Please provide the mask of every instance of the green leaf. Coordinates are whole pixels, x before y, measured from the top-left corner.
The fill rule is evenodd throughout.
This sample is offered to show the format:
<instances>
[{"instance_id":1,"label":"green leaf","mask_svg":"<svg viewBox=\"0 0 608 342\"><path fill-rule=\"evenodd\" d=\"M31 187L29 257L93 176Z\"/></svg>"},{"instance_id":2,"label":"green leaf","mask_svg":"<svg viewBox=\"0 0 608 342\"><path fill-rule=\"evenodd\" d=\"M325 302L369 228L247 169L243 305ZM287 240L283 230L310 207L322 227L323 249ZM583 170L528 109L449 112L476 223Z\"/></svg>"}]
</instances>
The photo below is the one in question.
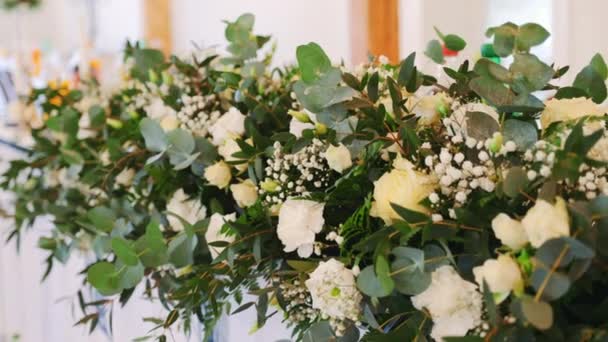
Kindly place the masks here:
<instances>
[{"instance_id":1,"label":"green leaf","mask_svg":"<svg viewBox=\"0 0 608 342\"><path fill-rule=\"evenodd\" d=\"M312 342L327 341L331 341L335 338L332 330L330 326L328 321L321 321L311 325L302 335L302 342Z\"/></svg>"},{"instance_id":2,"label":"green leaf","mask_svg":"<svg viewBox=\"0 0 608 342\"><path fill-rule=\"evenodd\" d=\"M510 55L513 51L515 46L515 40L518 33L518 26L512 23L508 22L498 27L491 28L488 32L494 36L493 46L494 50L498 56L502 57L506 57Z\"/></svg>"},{"instance_id":3,"label":"green leaf","mask_svg":"<svg viewBox=\"0 0 608 342\"><path fill-rule=\"evenodd\" d=\"M412 261L419 270L424 271L424 251L416 248L410 247L400 246L392 249L392 254L398 259L408 259Z\"/></svg>"},{"instance_id":4,"label":"green leaf","mask_svg":"<svg viewBox=\"0 0 608 342\"><path fill-rule=\"evenodd\" d=\"M193 253L196 247L197 243L197 236L194 234L188 234L185 232L181 232L170 241L168 247L169 261L176 267L183 267L189 265L193 263Z\"/></svg>"},{"instance_id":5,"label":"green leaf","mask_svg":"<svg viewBox=\"0 0 608 342\"><path fill-rule=\"evenodd\" d=\"M149 267L157 267L166 264L168 261L168 250L158 223L157 221L152 221L147 225L145 234L138 239L135 244L135 248L144 266Z\"/></svg>"},{"instance_id":6,"label":"green leaf","mask_svg":"<svg viewBox=\"0 0 608 342\"><path fill-rule=\"evenodd\" d=\"M315 270L318 265L318 262L313 261L295 260L286 260L286 263L293 269L299 272L304 273L309 273Z\"/></svg>"},{"instance_id":7,"label":"green leaf","mask_svg":"<svg viewBox=\"0 0 608 342\"><path fill-rule=\"evenodd\" d=\"M608 76L608 68L602 55L598 53L596 53L592 58L590 64L601 77L602 77L605 81Z\"/></svg>"},{"instance_id":8,"label":"green leaf","mask_svg":"<svg viewBox=\"0 0 608 342\"><path fill-rule=\"evenodd\" d=\"M109 296L118 293L122 290L118 283L118 279L116 275L116 270L113 264L106 262L98 262L90 267L87 271L87 281L94 287L103 295Z\"/></svg>"},{"instance_id":9,"label":"green leaf","mask_svg":"<svg viewBox=\"0 0 608 342\"><path fill-rule=\"evenodd\" d=\"M509 119L504 122L503 127L503 135L505 141L513 141L517 146L518 150L524 151L533 146L538 139L538 135L536 126L530 122L519 120L513 119Z\"/></svg>"},{"instance_id":10,"label":"green leaf","mask_svg":"<svg viewBox=\"0 0 608 342\"><path fill-rule=\"evenodd\" d=\"M541 298L549 301L558 299L568 292L571 282L567 275L561 272L555 271L553 272L548 268L543 265L538 265L531 276L530 281L537 292L542 290Z\"/></svg>"},{"instance_id":11,"label":"green leaf","mask_svg":"<svg viewBox=\"0 0 608 342\"><path fill-rule=\"evenodd\" d=\"M365 294L371 297L384 297L390 295L393 289L388 287L386 283L382 283L376 274L374 270L374 266L370 265L363 269L357 278L357 287Z\"/></svg>"},{"instance_id":12,"label":"green leaf","mask_svg":"<svg viewBox=\"0 0 608 342\"><path fill-rule=\"evenodd\" d=\"M73 149L61 148L60 151L61 151L61 155L65 161L66 162L71 165L80 165L84 164L84 159L80 153Z\"/></svg>"},{"instance_id":13,"label":"green leaf","mask_svg":"<svg viewBox=\"0 0 608 342\"><path fill-rule=\"evenodd\" d=\"M493 327L498 325L499 318L496 303L493 295L488 285L484 278L482 287L483 293L483 297L486 308L488 315L489 320Z\"/></svg>"},{"instance_id":14,"label":"green leaf","mask_svg":"<svg viewBox=\"0 0 608 342\"><path fill-rule=\"evenodd\" d=\"M149 79L149 70L157 69L163 65L165 58L162 52L158 50L150 49L137 49L133 51L133 56L135 60L134 66L132 70L133 76L141 80L145 81Z\"/></svg>"},{"instance_id":15,"label":"green leaf","mask_svg":"<svg viewBox=\"0 0 608 342\"><path fill-rule=\"evenodd\" d=\"M392 292L395 285L393 280L390 275L390 267L387 260L385 256L379 255L376 259L375 268L376 274L381 285L386 292Z\"/></svg>"},{"instance_id":16,"label":"green leaf","mask_svg":"<svg viewBox=\"0 0 608 342\"><path fill-rule=\"evenodd\" d=\"M87 217L96 228L102 231L107 232L111 232L114 226L116 219L116 215L112 209L105 207L97 207L90 209L87 213Z\"/></svg>"},{"instance_id":17,"label":"green leaf","mask_svg":"<svg viewBox=\"0 0 608 342\"><path fill-rule=\"evenodd\" d=\"M558 90L557 91L554 97L557 99L569 99L581 97L586 97L588 98L589 96L586 91L579 88L573 87L563 87Z\"/></svg>"},{"instance_id":18,"label":"green leaf","mask_svg":"<svg viewBox=\"0 0 608 342\"><path fill-rule=\"evenodd\" d=\"M521 51L528 51L531 47L539 45L543 43L550 35L548 31L540 25L535 23L527 23L519 27L519 32L518 32L516 41L518 49Z\"/></svg>"},{"instance_id":19,"label":"green leaf","mask_svg":"<svg viewBox=\"0 0 608 342\"><path fill-rule=\"evenodd\" d=\"M466 112L465 116L466 120L466 125L467 135L481 141L492 137L494 133L500 130L499 123L491 116L483 112Z\"/></svg>"},{"instance_id":20,"label":"green leaf","mask_svg":"<svg viewBox=\"0 0 608 342\"><path fill-rule=\"evenodd\" d=\"M98 105L94 105L89 109L88 113L90 118L91 126L93 127L97 127L101 126L106 122L105 117L105 112L103 108Z\"/></svg>"},{"instance_id":21,"label":"green leaf","mask_svg":"<svg viewBox=\"0 0 608 342\"><path fill-rule=\"evenodd\" d=\"M296 50L296 55L300 71L302 75L302 80L309 84L313 83L319 79L320 75L328 71L331 67L331 62L329 58L318 44L312 42L308 44L298 46Z\"/></svg>"},{"instance_id":22,"label":"green leaf","mask_svg":"<svg viewBox=\"0 0 608 342\"><path fill-rule=\"evenodd\" d=\"M550 328L553 324L553 310L550 304L542 301L537 302L532 299L528 297L524 297L521 302L521 309L524 316L532 325L538 329L542 330L546 330Z\"/></svg>"},{"instance_id":23,"label":"green leaf","mask_svg":"<svg viewBox=\"0 0 608 342\"><path fill-rule=\"evenodd\" d=\"M469 82L469 86L474 92L494 106L512 105L516 95L502 83L488 77L476 77Z\"/></svg>"},{"instance_id":24,"label":"green leaf","mask_svg":"<svg viewBox=\"0 0 608 342\"><path fill-rule=\"evenodd\" d=\"M526 186L528 183L528 179L526 173L523 168L517 166L509 169L505 178L503 182L503 191L508 197L514 198L520 195L522 191L524 191Z\"/></svg>"},{"instance_id":25,"label":"green leaf","mask_svg":"<svg viewBox=\"0 0 608 342\"><path fill-rule=\"evenodd\" d=\"M548 82L552 79L555 72L552 68L541 61L535 56L531 54L525 54L519 53L514 55L514 60L509 69L513 76L513 78L517 80L523 77L520 81L519 89L515 90L519 93L529 93L534 91L543 89Z\"/></svg>"},{"instance_id":26,"label":"green leaf","mask_svg":"<svg viewBox=\"0 0 608 342\"><path fill-rule=\"evenodd\" d=\"M402 61L399 72L398 79L398 84L401 86L405 86L409 84L413 77L415 80L417 74L416 69L414 64L415 60L416 53L412 52L407 58Z\"/></svg>"},{"instance_id":27,"label":"green leaf","mask_svg":"<svg viewBox=\"0 0 608 342\"><path fill-rule=\"evenodd\" d=\"M581 89L591 96L592 100L596 103L602 103L606 99L607 95L607 90L604 79L594 66L588 65L577 75L573 83L574 87Z\"/></svg>"},{"instance_id":28,"label":"green leaf","mask_svg":"<svg viewBox=\"0 0 608 342\"><path fill-rule=\"evenodd\" d=\"M374 103L378 100L379 96L379 92L378 88L379 82L379 76L378 72L375 72L370 78L367 84L367 91L369 99Z\"/></svg>"},{"instance_id":29,"label":"green leaf","mask_svg":"<svg viewBox=\"0 0 608 342\"><path fill-rule=\"evenodd\" d=\"M130 242L120 237L114 237L111 241L112 250L113 250L119 260L125 264L129 266L134 266L138 264L139 260L135 251Z\"/></svg>"},{"instance_id":30,"label":"green leaf","mask_svg":"<svg viewBox=\"0 0 608 342\"><path fill-rule=\"evenodd\" d=\"M427 45L425 52L425 55L435 62L435 63L442 64L446 61L445 60L443 54L443 48L441 44L438 40L431 40Z\"/></svg>"},{"instance_id":31,"label":"green leaf","mask_svg":"<svg viewBox=\"0 0 608 342\"><path fill-rule=\"evenodd\" d=\"M129 289L133 288L138 285L144 276L144 272L145 268L140 262L133 266L124 265L118 260L115 268L119 270L118 277L118 284L121 288L121 290L125 289Z\"/></svg>"},{"instance_id":32,"label":"green leaf","mask_svg":"<svg viewBox=\"0 0 608 342\"><path fill-rule=\"evenodd\" d=\"M391 206L400 217L406 222L410 224L418 224L430 221L430 217L425 214L418 212L405 208L391 202Z\"/></svg>"},{"instance_id":33,"label":"green leaf","mask_svg":"<svg viewBox=\"0 0 608 342\"><path fill-rule=\"evenodd\" d=\"M167 148L168 144L168 139L164 131L158 122L148 118L144 118L140 123L140 130L145 140L146 146L147 149L153 152L162 152Z\"/></svg>"},{"instance_id":34,"label":"green leaf","mask_svg":"<svg viewBox=\"0 0 608 342\"><path fill-rule=\"evenodd\" d=\"M431 284L431 277L430 273L425 273L411 258L399 258L394 261L391 266L391 272L395 285L395 289L401 293L408 295L416 295L424 291Z\"/></svg>"},{"instance_id":35,"label":"green leaf","mask_svg":"<svg viewBox=\"0 0 608 342\"><path fill-rule=\"evenodd\" d=\"M195 159L199 156L199 153L192 153L195 148L195 140L189 132L179 128L169 132L167 135L167 139L169 143L167 152L169 156L170 163L173 165L175 170L180 170L190 166Z\"/></svg>"},{"instance_id":36,"label":"green leaf","mask_svg":"<svg viewBox=\"0 0 608 342\"><path fill-rule=\"evenodd\" d=\"M165 329L170 327L172 324L176 322L179 317L179 312L177 309L173 309L169 314L165 320L163 324L163 326Z\"/></svg>"},{"instance_id":37,"label":"green leaf","mask_svg":"<svg viewBox=\"0 0 608 342\"><path fill-rule=\"evenodd\" d=\"M442 39L446 47L450 50L455 51L459 51L463 50L466 46L466 42L460 37L456 35L452 34L445 35Z\"/></svg>"}]
</instances>

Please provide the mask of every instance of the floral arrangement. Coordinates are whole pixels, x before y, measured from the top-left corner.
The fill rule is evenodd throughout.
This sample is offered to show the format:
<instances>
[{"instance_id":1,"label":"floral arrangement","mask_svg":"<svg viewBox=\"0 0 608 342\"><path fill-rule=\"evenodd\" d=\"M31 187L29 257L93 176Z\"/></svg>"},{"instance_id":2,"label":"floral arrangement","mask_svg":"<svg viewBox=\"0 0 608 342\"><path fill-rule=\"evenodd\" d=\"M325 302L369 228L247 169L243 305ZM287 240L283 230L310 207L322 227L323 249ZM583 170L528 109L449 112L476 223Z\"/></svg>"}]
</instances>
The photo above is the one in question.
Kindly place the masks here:
<instances>
[{"instance_id":1,"label":"floral arrangement","mask_svg":"<svg viewBox=\"0 0 608 342\"><path fill-rule=\"evenodd\" d=\"M1 7L2 7L8 10L18 8L21 6L26 6L30 8L35 8L41 5L41 0L2 0L0 3Z\"/></svg>"},{"instance_id":2,"label":"floral arrangement","mask_svg":"<svg viewBox=\"0 0 608 342\"><path fill-rule=\"evenodd\" d=\"M608 180L604 110L598 105L606 99L607 66L599 54L566 87L555 85L569 67L557 68L538 59L530 50L547 39L549 33L538 24L505 24L488 30L490 58L464 62L456 68L442 67L450 80L446 85L416 69L414 53L396 66L379 57L353 70L333 64L317 43L297 47L297 67L272 68L269 37L253 35L254 16L246 14L227 24L228 56L200 50L185 58L165 58L160 52L129 45L125 53L125 85L109 96L54 86L34 91L31 100L42 101L45 124L32 132L36 144L27 159L12 161L1 186L15 193L15 240L42 215L51 215L56 229L39 244L49 252L48 269L77 250L97 256L97 261L83 270L87 283L107 299L88 302L82 291L77 295L84 316L78 323L96 326L101 317L99 312L128 301L136 286L171 310L167 317L146 320L156 325L149 335L162 341L177 321L187 330L193 317L203 322L208 339L219 317L249 309L258 310L254 330L275 314L282 315L297 341L601 341L607 338L608 268ZM445 63L442 52L462 50L466 44L462 37L437 31L438 39L429 43L426 55L438 63ZM254 301L244 301L245 292L258 298Z\"/></svg>"}]
</instances>

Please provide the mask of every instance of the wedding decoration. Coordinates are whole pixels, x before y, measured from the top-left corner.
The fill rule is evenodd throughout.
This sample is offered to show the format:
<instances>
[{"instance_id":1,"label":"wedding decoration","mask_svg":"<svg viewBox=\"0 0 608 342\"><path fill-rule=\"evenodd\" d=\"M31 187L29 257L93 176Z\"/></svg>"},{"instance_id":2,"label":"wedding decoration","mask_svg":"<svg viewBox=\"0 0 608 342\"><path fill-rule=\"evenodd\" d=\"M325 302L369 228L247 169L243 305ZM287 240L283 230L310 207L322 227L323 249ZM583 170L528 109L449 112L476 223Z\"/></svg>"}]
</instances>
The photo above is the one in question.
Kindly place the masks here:
<instances>
[{"instance_id":1,"label":"wedding decoration","mask_svg":"<svg viewBox=\"0 0 608 342\"><path fill-rule=\"evenodd\" d=\"M41 5L41 0L2 0L2 2L0 2L1 6L6 9L9 10L17 8L21 6L26 6L30 8L35 8Z\"/></svg>"},{"instance_id":2,"label":"wedding decoration","mask_svg":"<svg viewBox=\"0 0 608 342\"><path fill-rule=\"evenodd\" d=\"M604 102L608 69L599 53L576 76L572 85L559 86L568 68L545 63L531 52L550 35L538 24L503 24L486 31L491 43L484 46L486 58L464 62L456 69L442 67L450 80L446 85L417 69L414 52L397 65L379 57L353 70L333 63L317 43L297 47L297 66L273 68L270 37L253 35L254 16L246 14L227 24L228 55L196 50L191 56L166 59L161 52L128 44L125 53L125 84L114 93L92 96L85 90L51 87L34 91L30 100L41 102L45 123L31 132L36 143L26 159L13 161L3 177L2 187L15 194L13 239L18 239L43 214L52 217L55 229L38 244L49 252L47 275L56 261L65 262L77 249L97 258L83 272L87 284L106 298L92 302L81 290L76 297L84 317L78 322L94 328L114 303L127 303L136 286L171 310L167 317L144 318L154 326L147 338L166 341L170 329L180 326L187 331L193 318L202 321L208 339L219 317L249 309L258 311L252 332L263 326L269 317L279 314L300 341L604 341L608 335L608 252L608 190ZM438 39L430 42L425 55L441 65L445 54L463 50L466 44L459 36L438 31ZM245 292L258 298L245 302Z\"/></svg>"}]
</instances>

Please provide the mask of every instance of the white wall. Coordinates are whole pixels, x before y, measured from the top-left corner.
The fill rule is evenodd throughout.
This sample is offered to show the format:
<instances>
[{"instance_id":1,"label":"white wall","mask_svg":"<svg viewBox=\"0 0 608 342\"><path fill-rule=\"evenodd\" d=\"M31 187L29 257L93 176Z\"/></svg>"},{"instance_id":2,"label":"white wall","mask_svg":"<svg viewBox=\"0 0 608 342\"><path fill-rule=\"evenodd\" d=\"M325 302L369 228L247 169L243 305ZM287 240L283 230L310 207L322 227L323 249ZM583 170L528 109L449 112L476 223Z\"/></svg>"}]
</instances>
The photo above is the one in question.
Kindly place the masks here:
<instances>
[{"instance_id":1,"label":"white wall","mask_svg":"<svg viewBox=\"0 0 608 342\"><path fill-rule=\"evenodd\" d=\"M254 29L257 34L272 35L278 44L275 62L281 64L295 60L295 50L297 46L312 41L319 43L330 57L338 61L342 57L348 62L350 58L349 19L349 0L317 0L295 1L273 0L233 0L227 1L173 0L173 37L174 49L180 53L191 49L191 41L203 46L219 45L221 49L225 47L224 29L225 25L222 20L234 20L241 14L248 12L253 13L257 17Z\"/></svg>"}]
</instances>

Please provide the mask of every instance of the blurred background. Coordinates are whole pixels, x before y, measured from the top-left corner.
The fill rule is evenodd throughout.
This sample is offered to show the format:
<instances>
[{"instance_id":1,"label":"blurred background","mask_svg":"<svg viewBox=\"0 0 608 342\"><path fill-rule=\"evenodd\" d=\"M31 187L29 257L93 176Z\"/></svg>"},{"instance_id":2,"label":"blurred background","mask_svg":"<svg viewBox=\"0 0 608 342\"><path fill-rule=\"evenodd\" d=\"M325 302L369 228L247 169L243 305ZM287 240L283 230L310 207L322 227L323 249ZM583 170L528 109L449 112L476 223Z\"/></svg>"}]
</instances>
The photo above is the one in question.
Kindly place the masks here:
<instances>
[{"instance_id":1,"label":"blurred background","mask_svg":"<svg viewBox=\"0 0 608 342\"><path fill-rule=\"evenodd\" d=\"M519 24L536 21L552 33L551 38L535 51L544 60L560 66L571 65L575 71L581 69L596 52L605 53L608 49L608 40L602 38L599 28L603 26L608 8L608 2L601 0L572 1L568 0L314 0L298 1L264 0L42 0L40 6L34 9L24 6L9 10L0 10L0 115L6 115L9 103L32 86L42 85L53 79L71 79L75 69L95 69L103 87L112 87L120 82L121 51L127 40L139 41L148 46L159 48L167 53L184 54L195 47L224 47L224 20L231 20L248 11L256 16L255 33L272 35L277 44L275 64L294 63L296 46L312 41L318 42L335 61L353 65L366 61L369 53L386 55L395 64L414 50L421 56L427 42L435 38L434 25L447 33L454 33L464 37L468 44L461 57L479 57L481 45L487 41L484 34L486 28L509 21ZM66 265L57 265L47 280L41 285L40 280L45 270L45 253L35 248L38 234L28 234L21 244L21 251L18 255L14 244L0 246L0 342L17 341L108 341L106 326L89 336L80 326L72 327L78 316L73 301L80 284L77 274L85 263L74 258ZM113 341L127 341L145 334L150 326L140 321L138 317L160 315L164 310L141 299L123 309L116 308ZM279 319L258 335L248 336L254 318L245 313L236 320L227 318L223 328L230 332L231 340L254 341L271 341L289 337L280 327ZM433 67L425 56L418 59L424 69ZM10 133L17 134L2 127L0 137ZM10 153L2 152L2 160L10 159ZM11 76L2 86L2 74ZM189 338L177 335L175 341L185 341ZM561 81L571 83L572 75ZM201 340L196 333L190 340ZM4 232L0 230L0 239L5 240Z\"/></svg>"}]
</instances>

